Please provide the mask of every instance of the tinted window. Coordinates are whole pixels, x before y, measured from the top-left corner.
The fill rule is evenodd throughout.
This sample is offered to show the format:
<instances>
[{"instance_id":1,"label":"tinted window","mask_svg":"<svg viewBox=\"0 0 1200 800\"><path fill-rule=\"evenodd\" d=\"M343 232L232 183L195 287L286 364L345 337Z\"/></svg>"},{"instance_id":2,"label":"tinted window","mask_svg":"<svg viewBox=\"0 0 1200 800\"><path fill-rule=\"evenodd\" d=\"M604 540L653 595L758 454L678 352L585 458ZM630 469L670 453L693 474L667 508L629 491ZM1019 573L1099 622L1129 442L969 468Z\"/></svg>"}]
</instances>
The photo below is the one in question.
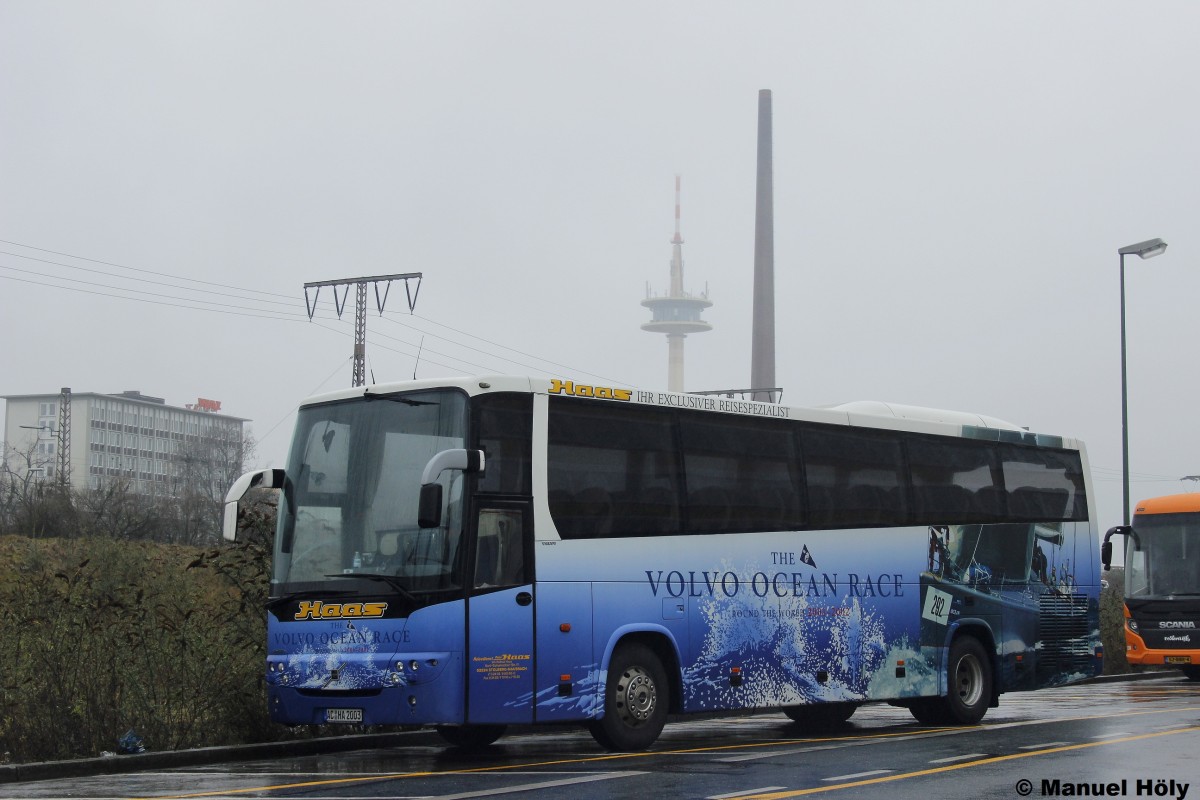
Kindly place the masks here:
<instances>
[{"instance_id":1,"label":"tinted window","mask_svg":"<svg viewBox=\"0 0 1200 800\"><path fill-rule=\"evenodd\" d=\"M808 489L809 528L902 525L908 518L908 502L903 459L899 436L888 433L849 429L805 428L801 435L804 466Z\"/></svg>"},{"instance_id":2,"label":"tinted window","mask_svg":"<svg viewBox=\"0 0 1200 800\"><path fill-rule=\"evenodd\" d=\"M532 396L527 394L500 393L476 398L473 402L473 420L477 438L477 446L485 452L485 471L478 484L479 491L527 495L531 494L531 458Z\"/></svg>"},{"instance_id":3,"label":"tinted window","mask_svg":"<svg viewBox=\"0 0 1200 800\"><path fill-rule=\"evenodd\" d=\"M861 527L1081 520L1087 517L1081 458L1075 451L968 439L666 409L602 401L550 397L548 503L560 535L571 538ZM528 409L497 408L495 427L523 431L512 438L527 444ZM522 480L528 483L528 454L525 450ZM506 441L498 432L494 445L502 450Z\"/></svg>"},{"instance_id":4,"label":"tinted window","mask_svg":"<svg viewBox=\"0 0 1200 800\"><path fill-rule=\"evenodd\" d=\"M1003 463L1004 480L1008 493L1010 518L1016 520L1039 521L1083 520L1088 518L1081 461L1077 452L1005 445L1000 450Z\"/></svg>"},{"instance_id":5,"label":"tinted window","mask_svg":"<svg viewBox=\"0 0 1200 800\"><path fill-rule=\"evenodd\" d=\"M912 484L915 522L919 524L945 524L1000 521L1005 511L1003 486L996 484L1001 475L994 446L979 442L929 437L911 437L907 443L907 452Z\"/></svg>"},{"instance_id":6,"label":"tinted window","mask_svg":"<svg viewBox=\"0 0 1200 800\"><path fill-rule=\"evenodd\" d=\"M691 533L716 533L738 531L782 530L800 528L803 523L801 501L803 484L798 474L799 466L792 426L778 421L694 414L681 414L680 430L683 448L688 502L687 531Z\"/></svg>"},{"instance_id":7,"label":"tinted window","mask_svg":"<svg viewBox=\"0 0 1200 800\"><path fill-rule=\"evenodd\" d=\"M668 410L551 397L549 403L549 503L556 525L562 538L661 535L680 532L680 462L674 441L673 416Z\"/></svg>"}]
</instances>

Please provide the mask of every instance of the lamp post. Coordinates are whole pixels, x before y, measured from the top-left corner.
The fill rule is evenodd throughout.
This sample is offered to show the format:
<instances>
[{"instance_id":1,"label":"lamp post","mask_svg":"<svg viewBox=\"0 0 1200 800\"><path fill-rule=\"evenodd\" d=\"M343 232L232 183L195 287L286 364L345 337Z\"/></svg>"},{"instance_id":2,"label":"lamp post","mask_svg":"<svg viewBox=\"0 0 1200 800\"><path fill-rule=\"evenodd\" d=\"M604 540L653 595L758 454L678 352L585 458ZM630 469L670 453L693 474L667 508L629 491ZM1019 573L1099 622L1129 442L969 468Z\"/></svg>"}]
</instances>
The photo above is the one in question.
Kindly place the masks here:
<instances>
[{"instance_id":1,"label":"lamp post","mask_svg":"<svg viewBox=\"0 0 1200 800\"><path fill-rule=\"evenodd\" d=\"M40 479L44 477L45 473L45 469L41 467L29 468L23 480L23 499L27 501L28 497L28 487L30 479L35 476Z\"/></svg>"},{"instance_id":2,"label":"lamp post","mask_svg":"<svg viewBox=\"0 0 1200 800\"><path fill-rule=\"evenodd\" d=\"M43 424L39 426L30 426L20 425L19 427L23 429L35 430L42 431L44 430L51 431L53 430L49 425ZM39 439L41 436L39 433Z\"/></svg>"},{"instance_id":3,"label":"lamp post","mask_svg":"<svg viewBox=\"0 0 1200 800\"><path fill-rule=\"evenodd\" d=\"M1123 501L1123 524L1128 526L1130 522L1128 434L1126 345L1124 263L1126 255L1133 254L1144 260L1164 253L1167 245L1160 237L1120 248L1118 252L1120 260L1120 325L1121 347L1121 389L1122 411L1122 450L1123 462L1122 479Z\"/></svg>"},{"instance_id":4,"label":"lamp post","mask_svg":"<svg viewBox=\"0 0 1200 800\"><path fill-rule=\"evenodd\" d=\"M31 476L36 472L39 477L44 477L46 471L44 467L30 467L26 474L24 481L25 486L24 491L25 498L28 492L28 484ZM19 428L38 431L37 438L39 442L43 439L42 431L46 431L53 434L53 427L44 423L38 426L34 426L18 425ZM32 451L29 455L30 462L32 460ZM44 459L38 459L44 462Z\"/></svg>"}]
</instances>

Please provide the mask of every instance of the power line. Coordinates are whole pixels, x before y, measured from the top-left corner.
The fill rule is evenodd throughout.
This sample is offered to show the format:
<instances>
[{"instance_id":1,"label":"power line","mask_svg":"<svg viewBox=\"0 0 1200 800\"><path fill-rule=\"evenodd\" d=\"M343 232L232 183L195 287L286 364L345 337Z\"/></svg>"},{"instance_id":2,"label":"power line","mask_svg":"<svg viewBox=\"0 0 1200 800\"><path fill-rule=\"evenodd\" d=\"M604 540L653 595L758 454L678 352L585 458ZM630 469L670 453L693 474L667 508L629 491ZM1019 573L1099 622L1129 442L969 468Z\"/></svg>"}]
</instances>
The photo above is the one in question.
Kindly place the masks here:
<instances>
[{"instance_id":1,"label":"power line","mask_svg":"<svg viewBox=\"0 0 1200 800\"><path fill-rule=\"evenodd\" d=\"M548 364L566 369L571 369L570 367L517 349L508 347L479 336L452 327L414 313L411 316L473 339L495 345L505 350L538 360L543 361ZM395 320L391 320L397 324L404 324ZM420 331L423 333L429 333L425 331ZM592 376L595 377L604 377L602 376Z\"/></svg>"},{"instance_id":2,"label":"power line","mask_svg":"<svg viewBox=\"0 0 1200 800\"><path fill-rule=\"evenodd\" d=\"M485 372L499 372L493 368L457 359L453 356L437 353L451 360L459 361L459 366L448 364L420 356L426 361L456 372L471 373L472 369L463 369L461 365L464 364ZM378 348L406 356L416 357L416 354L405 352L392 347L376 343ZM342 335L349 335L341 331L316 323L311 323L317 327ZM413 346L411 343L382 334L378 334L386 338L406 345ZM427 349L423 352L434 352Z\"/></svg>"},{"instance_id":3,"label":"power line","mask_svg":"<svg viewBox=\"0 0 1200 800\"><path fill-rule=\"evenodd\" d=\"M255 309L264 312L256 314L233 311L222 308L206 308L122 295L112 294L92 290L54 284L22 278L0 275L0 280L8 280L93 295L134 301L164 306L258 318L282 321L290 321L301 322L300 318L273 316L265 310Z\"/></svg>"},{"instance_id":4,"label":"power line","mask_svg":"<svg viewBox=\"0 0 1200 800\"><path fill-rule=\"evenodd\" d=\"M129 300L167 307L213 312L244 317L292 322L301 320L304 315L300 312L293 313L242 306L231 306L203 300L149 292L53 275L54 280L64 280L121 292L129 292L182 301L178 303L99 291L4 275L0 275L0 279L14 281L98 296ZM425 358L428 362L451 370L469 372L476 370L503 373L502 369L469 361L450 354L426 348L426 352L458 362L458 367L430 358ZM377 331L378 336L416 348L415 344ZM343 336L348 334L318 323L310 323ZM409 353L380 345L384 349L403 355L415 357L415 353ZM28 270L0 265L0 269L35 274ZM203 303L217 307L212 308L185 304L188 303ZM330 321L336 321L335 317L318 317ZM499 356L493 356L513 363L517 363ZM591 374L577 369L576 373ZM464 364L471 369L462 369ZM479 350L485 355L492 355ZM521 365L532 368L532 365Z\"/></svg>"},{"instance_id":5,"label":"power line","mask_svg":"<svg viewBox=\"0 0 1200 800\"><path fill-rule=\"evenodd\" d=\"M61 281L67 281L129 294L115 294L2 275L3 279L102 296L172 307L265 319L293 321L299 318L300 312L289 312L279 309L235 305L94 282L57 275L48 275L15 267L0 265L0 269ZM241 295L265 295L260 298L248 297L249 302L288 305L296 301L290 295L251 289L227 284L190 278L162 271L139 268L8 240L0 239L0 243L124 270L237 291ZM424 322L491 346L571 373L585 375L616 383L621 382L529 353L428 318L412 314ZM388 317L390 322L461 348L529 370L544 372L554 371L467 344ZM62 267L96 273L121 281L130 280L127 276L6 251L0 253ZM427 349L425 351L482 371L505 373L505 369L478 364L450 354ZM227 297L228 293L149 280L145 282L177 289L184 292L198 292ZM378 332L382 336L412 347L417 347L412 343ZM428 358L431 363L455 370L462 369ZM190 302L219 307L211 308L194 305ZM403 355L411 355L389 348L384 348ZM180 301L176 303L148 298ZM286 300L265 299L275 296ZM333 320L333 316L322 316L326 320Z\"/></svg>"},{"instance_id":6,"label":"power line","mask_svg":"<svg viewBox=\"0 0 1200 800\"><path fill-rule=\"evenodd\" d=\"M56 266L98 274L114 278L118 280L131 280L128 278L108 271L68 264L7 251L0 250L0 255L6 255ZM241 290L238 294L234 294L207 289L196 289L166 282L140 278L136 280L149 284L165 286L191 292L198 292L226 297L243 297L246 290ZM280 305L295 306L295 300L286 301L282 300L263 300L255 301ZM62 277L61 280L75 280L68 278ZM7 269L18 270L14 266ZM19 270L26 272L33 272L29 270ZM47 275L44 277L60 277Z\"/></svg>"},{"instance_id":7,"label":"power line","mask_svg":"<svg viewBox=\"0 0 1200 800\"><path fill-rule=\"evenodd\" d=\"M399 320L389 319L392 323L450 343L458 347L500 359L505 362L537 371L546 371L544 367L533 365L451 340L415 326L407 324ZM614 383L623 383L614 379L581 370L575 370L567 366L512 348L496 344L501 348L535 360L579 374L585 375ZM414 314L413 316L468 337L484 341L490 341L436 322Z\"/></svg>"},{"instance_id":8,"label":"power line","mask_svg":"<svg viewBox=\"0 0 1200 800\"><path fill-rule=\"evenodd\" d=\"M338 364L323 380L307 393L306 397L312 396L324 386L338 371L342 369L345 363L348 359L343 359ZM260 443L265 440L285 421L295 414L295 408L292 408L258 439Z\"/></svg>"},{"instance_id":9,"label":"power line","mask_svg":"<svg viewBox=\"0 0 1200 800\"><path fill-rule=\"evenodd\" d=\"M0 243L12 245L38 251L117 268L143 273L175 278L181 280L224 288L234 289L240 291L247 291L240 287L185 277L168 273L127 266L113 262L90 258L34 246L13 241L0 239ZM290 299L290 295L254 290L258 293Z\"/></svg>"},{"instance_id":10,"label":"power line","mask_svg":"<svg viewBox=\"0 0 1200 800\"><path fill-rule=\"evenodd\" d=\"M45 276L33 271L0 264L0 269L51 278L55 280L65 281L115 290L187 302L253 311L269 314L282 315L273 318L285 319L294 317L298 319L304 316L299 312L288 312L234 305L216 301L182 297L161 293L110 285L86 280L61 276ZM26 280L27 282L36 283L40 285L52 286L56 285ZM140 299L138 298L126 297L125 299ZM23 280L18 278L9 278L15 280ZM56 288L73 288L64 286Z\"/></svg>"}]
</instances>

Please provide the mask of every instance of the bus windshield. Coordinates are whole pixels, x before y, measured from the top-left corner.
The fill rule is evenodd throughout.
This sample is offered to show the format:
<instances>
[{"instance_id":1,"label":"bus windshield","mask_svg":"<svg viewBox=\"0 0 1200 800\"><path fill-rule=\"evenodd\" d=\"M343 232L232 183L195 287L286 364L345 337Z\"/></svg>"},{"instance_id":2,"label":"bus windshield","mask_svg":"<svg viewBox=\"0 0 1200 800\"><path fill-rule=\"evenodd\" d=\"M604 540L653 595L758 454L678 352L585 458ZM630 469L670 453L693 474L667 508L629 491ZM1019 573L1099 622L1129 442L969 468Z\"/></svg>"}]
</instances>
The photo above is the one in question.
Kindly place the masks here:
<instances>
[{"instance_id":1,"label":"bus windshield","mask_svg":"<svg viewBox=\"0 0 1200 800\"><path fill-rule=\"evenodd\" d=\"M465 446L466 400L462 394L443 390L372 396L300 408L287 471L290 481L279 510L272 581L273 596L320 589L339 591L420 593L456 588L460 570L455 569L461 527L462 472L446 470L438 480L443 486L442 525L435 529L421 529L418 524L418 498L423 467L439 451Z\"/></svg>"},{"instance_id":2,"label":"bus windshield","mask_svg":"<svg viewBox=\"0 0 1200 800\"><path fill-rule=\"evenodd\" d=\"M1200 514L1192 513L1139 515L1134 520L1135 535L1128 537L1126 557L1126 597L1135 598L1200 595Z\"/></svg>"}]
</instances>

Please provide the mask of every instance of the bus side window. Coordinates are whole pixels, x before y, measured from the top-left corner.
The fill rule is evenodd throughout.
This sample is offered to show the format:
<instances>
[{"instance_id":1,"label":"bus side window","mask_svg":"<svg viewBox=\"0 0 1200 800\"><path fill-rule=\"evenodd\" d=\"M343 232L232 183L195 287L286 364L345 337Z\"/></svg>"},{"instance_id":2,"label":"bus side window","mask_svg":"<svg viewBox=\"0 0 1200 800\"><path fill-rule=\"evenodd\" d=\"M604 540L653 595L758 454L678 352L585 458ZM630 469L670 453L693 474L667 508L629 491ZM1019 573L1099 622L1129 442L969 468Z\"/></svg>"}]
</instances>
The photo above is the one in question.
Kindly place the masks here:
<instances>
[{"instance_id":1,"label":"bus side window","mask_svg":"<svg viewBox=\"0 0 1200 800\"><path fill-rule=\"evenodd\" d=\"M478 436L478 447L486 453L486 470L478 479L477 491L527 495L531 493L531 466L532 396L516 393L499 393L476 398L473 405L474 427Z\"/></svg>"},{"instance_id":2,"label":"bus side window","mask_svg":"<svg viewBox=\"0 0 1200 800\"><path fill-rule=\"evenodd\" d=\"M476 564L474 586L478 588L519 585L527 582L525 574L524 543L522 516L520 511L505 509L485 509L480 510L476 551Z\"/></svg>"}]
</instances>

